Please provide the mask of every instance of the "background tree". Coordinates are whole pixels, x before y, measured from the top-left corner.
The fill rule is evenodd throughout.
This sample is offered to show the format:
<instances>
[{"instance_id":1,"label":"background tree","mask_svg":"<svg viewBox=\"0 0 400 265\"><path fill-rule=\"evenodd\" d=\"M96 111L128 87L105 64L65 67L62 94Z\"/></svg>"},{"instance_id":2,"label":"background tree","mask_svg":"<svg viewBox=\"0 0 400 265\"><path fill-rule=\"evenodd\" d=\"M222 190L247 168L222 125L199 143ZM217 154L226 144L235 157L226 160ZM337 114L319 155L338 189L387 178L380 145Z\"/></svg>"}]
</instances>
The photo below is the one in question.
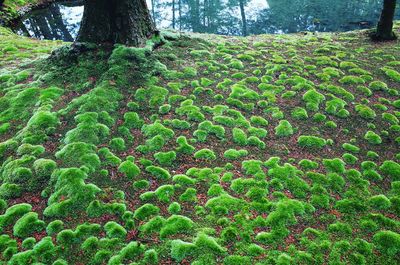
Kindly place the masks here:
<instances>
[{"instance_id":1,"label":"background tree","mask_svg":"<svg viewBox=\"0 0 400 265\"><path fill-rule=\"evenodd\" d=\"M397 38L394 32L393 31L393 22L395 13L396 5L396 0L384 0L384 2L382 12L378 24L376 32L374 32L371 36L373 40L382 41L393 40Z\"/></svg>"},{"instance_id":2,"label":"background tree","mask_svg":"<svg viewBox=\"0 0 400 265\"><path fill-rule=\"evenodd\" d=\"M146 41L155 31L155 25L151 18L147 7L146 0L85 0L83 17L81 27L78 36L77 41L82 42L105 43L119 43L127 45L138 46L143 45Z\"/></svg>"}]
</instances>

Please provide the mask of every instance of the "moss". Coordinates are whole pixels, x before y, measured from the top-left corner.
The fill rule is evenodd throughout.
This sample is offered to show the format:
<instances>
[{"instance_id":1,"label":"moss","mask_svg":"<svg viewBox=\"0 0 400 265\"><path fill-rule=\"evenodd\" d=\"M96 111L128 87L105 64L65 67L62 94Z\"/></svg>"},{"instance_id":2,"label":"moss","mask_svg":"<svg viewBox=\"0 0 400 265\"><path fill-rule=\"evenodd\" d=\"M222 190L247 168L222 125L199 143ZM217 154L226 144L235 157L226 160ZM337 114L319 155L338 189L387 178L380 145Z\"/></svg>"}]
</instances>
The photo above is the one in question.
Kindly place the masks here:
<instances>
[{"instance_id":1,"label":"moss","mask_svg":"<svg viewBox=\"0 0 400 265\"><path fill-rule=\"evenodd\" d=\"M4 214L0 215L0 227L2 231L5 227L5 226L9 225L14 222L19 218L23 216L31 211L32 207L31 205L26 203L21 203L23 204L16 204L8 208Z\"/></svg>"},{"instance_id":2,"label":"moss","mask_svg":"<svg viewBox=\"0 0 400 265\"><path fill-rule=\"evenodd\" d=\"M360 148L359 147L349 143L344 143L342 146L343 149L349 152L355 153L359 153L360 152Z\"/></svg>"},{"instance_id":3,"label":"moss","mask_svg":"<svg viewBox=\"0 0 400 265\"><path fill-rule=\"evenodd\" d=\"M302 135L298 138L298 142L299 146L303 147L319 149L324 148L327 143L325 139L318 137L314 136L310 136Z\"/></svg>"},{"instance_id":4,"label":"moss","mask_svg":"<svg viewBox=\"0 0 400 265\"><path fill-rule=\"evenodd\" d=\"M54 220L47 225L46 230L47 234L50 236L52 236L63 230L64 226L64 223L60 220Z\"/></svg>"},{"instance_id":5,"label":"moss","mask_svg":"<svg viewBox=\"0 0 400 265\"><path fill-rule=\"evenodd\" d=\"M393 69L387 68L383 68L381 69L385 72L386 76L387 76L394 81L399 82L400 82L400 73L397 71Z\"/></svg>"},{"instance_id":6,"label":"moss","mask_svg":"<svg viewBox=\"0 0 400 265\"><path fill-rule=\"evenodd\" d=\"M118 171L124 174L129 179L133 179L137 177L140 173L141 172L139 168L134 162L132 157L127 160L121 163L118 168Z\"/></svg>"},{"instance_id":7,"label":"moss","mask_svg":"<svg viewBox=\"0 0 400 265\"><path fill-rule=\"evenodd\" d=\"M127 232L124 227L119 224L118 223L113 221L108 221L104 226L104 228L108 237L111 238L122 238L122 239L126 237Z\"/></svg>"},{"instance_id":8,"label":"moss","mask_svg":"<svg viewBox=\"0 0 400 265\"><path fill-rule=\"evenodd\" d=\"M384 175L391 178L393 180L399 180L400 178L400 164L399 164L396 162L391 160L387 160L382 163L382 164L379 168L379 169L382 173Z\"/></svg>"},{"instance_id":9,"label":"moss","mask_svg":"<svg viewBox=\"0 0 400 265\"><path fill-rule=\"evenodd\" d=\"M355 109L359 115L363 118L367 120L371 120L375 119L376 115L375 111L374 111L370 108L368 106L362 105L357 105L355 108Z\"/></svg>"},{"instance_id":10,"label":"moss","mask_svg":"<svg viewBox=\"0 0 400 265\"><path fill-rule=\"evenodd\" d=\"M393 257L400 252L400 234L396 233L392 231L380 231L373 236L373 241L379 251L382 253Z\"/></svg>"},{"instance_id":11,"label":"moss","mask_svg":"<svg viewBox=\"0 0 400 265\"><path fill-rule=\"evenodd\" d=\"M228 159L234 160L239 158L244 157L248 155L248 151L243 149L239 150L231 149L228 150L224 152L224 157Z\"/></svg>"},{"instance_id":12,"label":"moss","mask_svg":"<svg viewBox=\"0 0 400 265\"><path fill-rule=\"evenodd\" d=\"M212 150L206 148L198 151L194 154L194 158L199 159L210 160L214 160L216 159L216 155L215 154Z\"/></svg>"},{"instance_id":13,"label":"moss","mask_svg":"<svg viewBox=\"0 0 400 265\"><path fill-rule=\"evenodd\" d=\"M185 257L190 256L194 253L196 249L196 245L192 243L185 242L181 240L177 239L179 240L175 240L171 241L171 257L178 262L182 261Z\"/></svg>"},{"instance_id":14,"label":"moss","mask_svg":"<svg viewBox=\"0 0 400 265\"><path fill-rule=\"evenodd\" d=\"M176 154L174 151L171 151L167 152L159 152L154 154L155 159L157 160L160 165L165 166L171 166L174 161L176 158Z\"/></svg>"},{"instance_id":15,"label":"moss","mask_svg":"<svg viewBox=\"0 0 400 265\"><path fill-rule=\"evenodd\" d=\"M319 109L319 105L325 100L325 96L321 94L314 89L310 89L303 95L303 99L306 103L306 106L308 110L312 111L316 111Z\"/></svg>"},{"instance_id":16,"label":"moss","mask_svg":"<svg viewBox=\"0 0 400 265\"><path fill-rule=\"evenodd\" d=\"M119 138L114 138L110 141L109 145L111 148L112 149L116 151L124 151L126 149L125 142L123 138L117 137Z\"/></svg>"},{"instance_id":17,"label":"moss","mask_svg":"<svg viewBox=\"0 0 400 265\"><path fill-rule=\"evenodd\" d=\"M145 204L135 210L134 214L134 218L143 221L141 220L145 220L152 216L157 215L160 211L160 209L152 204Z\"/></svg>"},{"instance_id":18,"label":"moss","mask_svg":"<svg viewBox=\"0 0 400 265\"><path fill-rule=\"evenodd\" d=\"M161 228L160 233L160 237L162 238L166 238L172 235L179 233L188 233L192 230L194 225L193 221L189 218L184 216L178 215L173 215L167 219L164 226Z\"/></svg>"},{"instance_id":19,"label":"moss","mask_svg":"<svg viewBox=\"0 0 400 265\"><path fill-rule=\"evenodd\" d=\"M368 141L368 143L375 145L378 145L382 143L382 140L380 136L379 135L372 131L367 131L365 135L364 134L364 139Z\"/></svg>"},{"instance_id":20,"label":"moss","mask_svg":"<svg viewBox=\"0 0 400 265\"><path fill-rule=\"evenodd\" d=\"M147 168L146 166L146 171L150 173L152 175L156 177L157 179L166 180L170 178L172 178L171 177L170 173L166 170L160 167L154 166L148 166Z\"/></svg>"},{"instance_id":21,"label":"moss","mask_svg":"<svg viewBox=\"0 0 400 265\"><path fill-rule=\"evenodd\" d=\"M275 135L277 135L279 137L284 137L292 135L294 132L292 126L289 122L290 121L285 120L281 120L278 125L279 126L275 127Z\"/></svg>"},{"instance_id":22,"label":"moss","mask_svg":"<svg viewBox=\"0 0 400 265\"><path fill-rule=\"evenodd\" d=\"M39 220L38 215L37 213L33 212L29 212L24 215L19 219L18 219L13 228L13 234L18 237L23 238L27 237L35 232L39 232L45 228L45 225L44 221Z\"/></svg>"},{"instance_id":23,"label":"moss","mask_svg":"<svg viewBox=\"0 0 400 265\"><path fill-rule=\"evenodd\" d=\"M380 195L378 195L370 197L368 201L369 205L374 209L379 210L387 210L390 208L391 204L390 200L384 195L382 194Z\"/></svg>"}]
</instances>

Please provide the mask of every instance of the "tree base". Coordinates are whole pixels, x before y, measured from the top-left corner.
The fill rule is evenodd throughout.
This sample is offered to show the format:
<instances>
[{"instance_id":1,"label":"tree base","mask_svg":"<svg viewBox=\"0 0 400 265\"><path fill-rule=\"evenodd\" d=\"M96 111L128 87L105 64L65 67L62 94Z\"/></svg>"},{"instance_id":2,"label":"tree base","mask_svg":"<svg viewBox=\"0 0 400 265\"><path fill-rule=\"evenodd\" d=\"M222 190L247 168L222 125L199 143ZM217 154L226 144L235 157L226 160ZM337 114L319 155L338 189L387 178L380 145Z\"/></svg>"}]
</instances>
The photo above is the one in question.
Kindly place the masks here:
<instances>
[{"instance_id":1,"label":"tree base","mask_svg":"<svg viewBox=\"0 0 400 265\"><path fill-rule=\"evenodd\" d=\"M375 31L370 34L370 36L371 40L379 42L390 41L398 40L397 39L396 33L392 32L388 34L379 34L379 33Z\"/></svg>"}]
</instances>

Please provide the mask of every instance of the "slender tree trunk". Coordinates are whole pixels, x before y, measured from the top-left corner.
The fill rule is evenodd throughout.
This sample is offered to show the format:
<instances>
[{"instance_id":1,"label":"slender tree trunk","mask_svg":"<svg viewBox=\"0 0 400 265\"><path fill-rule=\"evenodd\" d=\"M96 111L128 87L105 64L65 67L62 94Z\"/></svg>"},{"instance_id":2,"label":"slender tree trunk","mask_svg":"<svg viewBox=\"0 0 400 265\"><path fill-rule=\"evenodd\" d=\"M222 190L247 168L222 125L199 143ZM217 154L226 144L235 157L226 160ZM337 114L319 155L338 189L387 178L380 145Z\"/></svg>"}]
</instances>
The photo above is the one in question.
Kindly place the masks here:
<instances>
[{"instance_id":1,"label":"slender tree trunk","mask_svg":"<svg viewBox=\"0 0 400 265\"><path fill-rule=\"evenodd\" d=\"M181 11L181 0L179 0L178 3L178 7L179 11L178 9L179 15L179 30L182 30L182 18L181 14L182 16Z\"/></svg>"},{"instance_id":2,"label":"slender tree trunk","mask_svg":"<svg viewBox=\"0 0 400 265\"><path fill-rule=\"evenodd\" d=\"M156 23L155 12L155 0L151 0L151 7L152 17L154 24Z\"/></svg>"},{"instance_id":3,"label":"slender tree trunk","mask_svg":"<svg viewBox=\"0 0 400 265\"><path fill-rule=\"evenodd\" d=\"M85 6L84 13L80 30L78 36L77 41L82 42L105 43L119 43L127 45L138 46L143 45L146 41L155 31L155 27L148 10L147 5L145 0L85 0Z\"/></svg>"},{"instance_id":4,"label":"slender tree trunk","mask_svg":"<svg viewBox=\"0 0 400 265\"><path fill-rule=\"evenodd\" d=\"M244 4L243 0L239 0L240 11L242 20L242 32L243 36L247 36L248 32L247 34L247 22L244 8Z\"/></svg>"},{"instance_id":5,"label":"slender tree trunk","mask_svg":"<svg viewBox=\"0 0 400 265\"><path fill-rule=\"evenodd\" d=\"M379 41L392 40L396 39L396 36L393 31L393 21L395 13L396 4L396 0L384 0L384 3L382 12L380 17L380 21L378 22L377 31L373 34L372 35L372 39Z\"/></svg>"},{"instance_id":6,"label":"slender tree trunk","mask_svg":"<svg viewBox=\"0 0 400 265\"><path fill-rule=\"evenodd\" d=\"M172 20L172 26L174 30L175 28L176 19L175 16L175 0L172 0L172 12L173 16L172 18L173 22Z\"/></svg>"}]
</instances>

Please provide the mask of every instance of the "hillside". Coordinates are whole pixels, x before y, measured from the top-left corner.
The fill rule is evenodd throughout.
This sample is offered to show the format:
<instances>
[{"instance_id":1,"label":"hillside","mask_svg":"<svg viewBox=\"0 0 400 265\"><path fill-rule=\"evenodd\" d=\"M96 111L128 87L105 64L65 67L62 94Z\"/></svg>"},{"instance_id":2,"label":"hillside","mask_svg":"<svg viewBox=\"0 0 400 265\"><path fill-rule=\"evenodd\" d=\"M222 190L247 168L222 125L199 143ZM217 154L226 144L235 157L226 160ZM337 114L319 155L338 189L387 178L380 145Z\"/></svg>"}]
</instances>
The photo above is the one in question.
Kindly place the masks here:
<instances>
[{"instance_id":1,"label":"hillside","mask_svg":"<svg viewBox=\"0 0 400 265\"><path fill-rule=\"evenodd\" d=\"M2 27L0 33L0 202L0 260L5 264L333 264L400 264L400 41L378 44L369 42L365 31L334 34L318 34L262 35L243 38L163 32L161 36L150 41L145 48L103 47L33 40L15 35Z\"/></svg>"}]
</instances>

